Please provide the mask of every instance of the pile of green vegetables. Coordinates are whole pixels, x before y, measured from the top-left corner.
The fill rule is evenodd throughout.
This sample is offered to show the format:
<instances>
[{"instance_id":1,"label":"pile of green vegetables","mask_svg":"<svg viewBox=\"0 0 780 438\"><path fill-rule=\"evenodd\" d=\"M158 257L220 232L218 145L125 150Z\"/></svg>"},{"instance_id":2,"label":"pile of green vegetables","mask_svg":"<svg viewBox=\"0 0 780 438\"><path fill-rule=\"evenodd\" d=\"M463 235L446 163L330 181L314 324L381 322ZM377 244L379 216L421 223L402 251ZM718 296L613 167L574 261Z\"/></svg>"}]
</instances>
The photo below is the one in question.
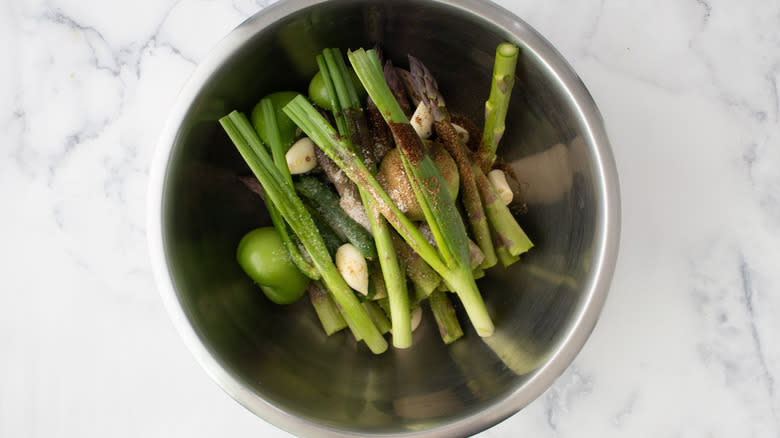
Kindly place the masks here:
<instances>
[{"instance_id":1,"label":"pile of green vegetables","mask_svg":"<svg viewBox=\"0 0 780 438\"><path fill-rule=\"evenodd\" d=\"M240 241L236 255L241 266L271 300L282 305L298 300L306 291L327 335L348 327L358 341L363 340L376 355L388 349L385 334L391 331L393 346L406 349L412 344L412 329L420 321L421 303L427 300L446 344L463 336L451 300L456 294L479 336L491 336L495 330L475 280L500 261L506 267L533 246L508 209L506 181L496 166L496 148L505 130L505 120L519 49L505 42L497 47L490 94L485 104L485 121L482 132L467 120L455 125L431 71L411 55L409 70L394 67L390 61L382 62L377 50L348 51L349 67L339 49L327 49L317 56L319 71L310 83L309 99L294 92L276 92L262 99L252 112L251 123L244 114L234 110L219 121L256 177L244 178L245 184L263 196L274 226L251 231Z\"/></svg>"}]
</instances>

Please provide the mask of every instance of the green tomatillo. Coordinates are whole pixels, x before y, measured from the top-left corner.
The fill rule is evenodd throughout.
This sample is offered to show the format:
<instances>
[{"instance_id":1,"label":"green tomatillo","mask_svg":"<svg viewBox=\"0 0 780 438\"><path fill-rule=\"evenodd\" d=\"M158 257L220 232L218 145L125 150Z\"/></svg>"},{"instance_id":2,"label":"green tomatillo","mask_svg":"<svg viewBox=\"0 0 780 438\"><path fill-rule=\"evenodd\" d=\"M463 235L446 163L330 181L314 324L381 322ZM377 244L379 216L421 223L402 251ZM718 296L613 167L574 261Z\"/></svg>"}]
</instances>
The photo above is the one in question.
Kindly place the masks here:
<instances>
[{"instance_id":1,"label":"green tomatillo","mask_svg":"<svg viewBox=\"0 0 780 438\"><path fill-rule=\"evenodd\" d=\"M299 93L292 91L282 91L270 94L264 97L270 99L273 106L279 133L280 139L285 151L291 146L295 139L297 127L281 109ZM264 121L264 111L262 106L259 102L252 111L251 116L251 122L263 142L267 145L269 144L269 138Z\"/></svg>"},{"instance_id":2,"label":"green tomatillo","mask_svg":"<svg viewBox=\"0 0 780 438\"><path fill-rule=\"evenodd\" d=\"M324 83L321 71L315 74L310 82L308 90L309 98L313 103L322 108L326 109L330 109L330 103L327 90ZM354 71L355 70L349 69L349 77L352 81L355 87L360 102L363 102L367 95L367 94Z\"/></svg>"},{"instance_id":3,"label":"green tomatillo","mask_svg":"<svg viewBox=\"0 0 780 438\"><path fill-rule=\"evenodd\" d=\"M246 274L251 277L269 299L278 304L289 304L301 297L306 290L309 280L295 265L277 232L274 227L263 227L252 230L243 237L239 243L237 251L237 258L238 262Z\"/></svg>"}]
</instances>

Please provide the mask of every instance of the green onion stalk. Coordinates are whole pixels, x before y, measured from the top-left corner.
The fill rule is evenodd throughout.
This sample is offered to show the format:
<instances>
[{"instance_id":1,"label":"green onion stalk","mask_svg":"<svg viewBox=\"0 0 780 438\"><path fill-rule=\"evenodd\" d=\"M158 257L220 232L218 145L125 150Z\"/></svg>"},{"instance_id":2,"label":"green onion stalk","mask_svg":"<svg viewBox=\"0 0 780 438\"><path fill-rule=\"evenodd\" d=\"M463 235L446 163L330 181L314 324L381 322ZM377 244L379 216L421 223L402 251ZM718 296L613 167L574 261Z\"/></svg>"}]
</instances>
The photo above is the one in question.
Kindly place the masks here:
<instances>
[{"instance_id":1,"label":"green onion stalk","mask_svg":"<svg viewBox=\"0 0 780 438\"><path fill-rule=\"evenodd\" d=\"M285 148L280 135L276 114L273 104L270 98L263 98L260 103L263 109L263 117L262 122L265 126L272 155L274 163L281 174L292 185L292 180L285 156ZM266 205L273 224L292 260L297 267L308 277L313 280L319 280L320 274L317 270L300 251L298 246L288 231L287 225L275 205L270 200L266 199Z\"/></svg>"},{"instance_id":2,"label":"green onion stalk","mask_svg":"<svg viewBox=\"0 0 780 438\"><path fill-rule=\"evenodd\" d=\"M347 324L333 299L326 289L317 281L313 281L309 283L308 290L309 297L322 326L324 331L328 336L347 327Z\"/></svg>"},{"instance_id":3,"label":"green onion stalk","mask_svg":"<svg viewBox=\"0 0 780 438\"><path fill-rule=\"evenodd\" d=\"M348 68L339 49L325 49L317 59L341 138L345 140L347 147L365 164L372 175L376 173L376 160L372 149L368 127L354 84L349 79ZM392 231L378 210L375 202L370 194L357 185L367 214L373 234L383 278L389 302L393 344L397 348L409 348L412 343L410 310L406 279L400 266L393 243Z\"/></svg>"},{"instance_id":4,"label":"green onion stalk","mask_svg":"<svg viewBox=\"0 0 780 438\"><path fill-rule=\"evenodd\" d=\"M440 291L434 291L429 298L430 307L437 323L442 340L448 345L463 336L462 328L459 323L453 306L446 292Z\"/></svg>"},{"instance_id":5,"label":"green onion stalk","mask_svg":"<svg viewBox=\"0 0 780 438\"><path fill-rule=\"evenodd\" d=\"M356 336L362 338L373 353L379 354L387 350L387 342L365 311L352 290L342 277L330 256L323 240L311 217L300 198L296 194L293 187L275 165L256 132L243 113L234 111L220 119L220 123L250 168L263 186L266 197L271 200L299 239L310 256L313 264L320 273L323 283L332 294L350 328ZM304 100L303 96L297 96Z\"/></svg>"}]
</instances>

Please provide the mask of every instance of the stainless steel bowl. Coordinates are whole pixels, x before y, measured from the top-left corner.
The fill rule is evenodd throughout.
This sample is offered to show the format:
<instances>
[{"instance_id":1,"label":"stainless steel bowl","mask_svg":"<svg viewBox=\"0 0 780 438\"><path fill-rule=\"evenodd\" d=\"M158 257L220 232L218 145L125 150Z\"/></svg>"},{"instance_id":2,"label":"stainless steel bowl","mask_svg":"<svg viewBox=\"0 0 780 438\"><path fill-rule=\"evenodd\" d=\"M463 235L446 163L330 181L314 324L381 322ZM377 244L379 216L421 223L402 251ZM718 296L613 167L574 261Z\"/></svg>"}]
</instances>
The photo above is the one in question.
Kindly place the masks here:
<instances>
[{"instance_id":1,"label":"stainless steel bowl","mask_svg":"<svg viewBox=\"0 0 780 438\"><path fill-rule=\"evenodd\" d=\"M260 417L297 435L326 437L363 436L450 437L470 435L493 425L531 403L565 370L592 331L606 296L616 259L620 227L618 178L601 116L584 85L559 53L527 24L504 9L486 1L358 0L335 1L284 0L262 11L231 32L198 67L178 98L160 139L150 181L148 231L150 251L161 295L175 324L196 359L227 393ZM495 269L479 282L498 330L492 338L480 339L462 317L466 337L447 347L441 342L434 321L426 317L414 335L414 347L374 356L343 333L325 337L306 299L286 307L270 304L241 272L233 255L239 238L249 229L269 222L265 208L234 177L248 171L215 120L235 108L248 111L263 94L284 89L303 90L315 70L314 55L325 47L355 48L381 42L388 56L403 65L407 52L421 58L436 74L450 106L479 120L489 87L494 49L504 39L519 45L522 51L506 134L500 149L506 161L519 171L528 212L517 217L537 246L510 270Z\"/></svg>"}]
</instances>

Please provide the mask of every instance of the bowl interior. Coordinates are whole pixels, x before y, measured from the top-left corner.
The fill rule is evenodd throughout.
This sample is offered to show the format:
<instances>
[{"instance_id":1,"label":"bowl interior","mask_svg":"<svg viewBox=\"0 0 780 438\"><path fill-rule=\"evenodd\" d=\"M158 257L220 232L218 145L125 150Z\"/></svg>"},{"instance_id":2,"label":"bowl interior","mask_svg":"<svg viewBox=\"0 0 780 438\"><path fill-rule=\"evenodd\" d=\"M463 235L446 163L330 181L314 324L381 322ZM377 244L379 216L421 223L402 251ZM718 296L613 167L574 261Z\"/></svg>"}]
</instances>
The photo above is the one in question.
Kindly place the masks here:
<instances>
[{"instance_id":1,"label":"bowl interior","mask_svg":"<svg viewBox=\"0 0 780 438\"><path fill-rule=\"evenodd\" d=\"M509 30L466 8L431 2L409 1L346 1L320 4L300 10L259 29L250 22L242 26L247 42L233 51L203 83L183 117L169 157L162 198L162 228L166 260L177 299L200 342L248 395L243 402L261 416L276 409L326 429L350 431L359 435L428 430L471 417L488 406L519 393L562 345L591 295L602 248L600 242L604 222L602 184L589 134L567 91L538 52L522 38L525 23ZM314 57L324 47L356 48L381 43L387 57L405 68L407 52L423 60L437 78L449 107L482 124L482 107L489 91L494 49L504 39L518 44L522 50L505 136L499 149L503 159L518 171L522 192L527 194L527 212L516 216L536 246L510 269L493 268L479 284L498 330L495 336L483 340L475 334L460 306L456 304L466 336L449 346L442 344L433 318L427 311L410 347L375 356L344 332L325 337L307 298L289 306L274 305L245 277L235 261L235 248L243 233L270 222L262 201L235 178L250 172L216 121L234 108L248 113L262 95L287 88L303 92L316 69Z\"/></svg>"}]
</instances>

